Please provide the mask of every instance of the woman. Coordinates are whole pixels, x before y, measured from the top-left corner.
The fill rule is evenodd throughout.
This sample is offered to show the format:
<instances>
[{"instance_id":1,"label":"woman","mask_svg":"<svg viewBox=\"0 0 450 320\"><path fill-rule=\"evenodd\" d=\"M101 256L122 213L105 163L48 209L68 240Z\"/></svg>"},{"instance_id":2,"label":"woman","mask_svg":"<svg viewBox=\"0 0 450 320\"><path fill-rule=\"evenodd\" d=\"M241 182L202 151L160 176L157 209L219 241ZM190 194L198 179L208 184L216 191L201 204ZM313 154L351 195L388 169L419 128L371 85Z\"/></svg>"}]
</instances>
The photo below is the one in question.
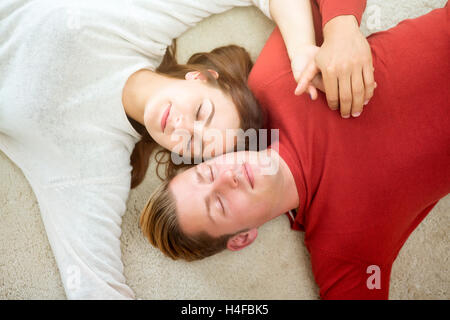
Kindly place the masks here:
<instances>
[{"instance_id":1,"label":"woman","mask_svg":"<svg viewBox=\"0 0 450 320\"><path fill-rule=\"evenodd\" d=\"M151 139L167 148L173 147L165 133L170 127L170 114L178 117L186 130L190 133L194 112L202 119L211 115L210 107L214 103L218 117L210 122L220 130L259 125L252 96L243 84L250 69L248 56L239 49L230 47L192 57L191 62L200 66L187 66L171 69L161 64L167 46L190 26L211 14L222 12L234 6L258 5L269 16L269 0L135 1L43 1L9 0L0 4L0 75L0 148L23 172L36 196L50 243L58 265L68 298L132 298L133 294L122 274L120 243L121 221L130 189L131 173L133 169L133 188L142 181L147 166ZM271 0L278 8L275 21L281 21L288 48L297 48L315 35L305 31L311 20L309 0L281 1ZM211 69L212 57L230 57L239 52L242 70L228 75L221 70ZM291 17L282 18L290 9L298 13L289 24ZM243 98L236 99L237 88ZM222 89L233 84L233 90ZM182 96L188 100L177 101ZM249 122L244 117L255 118Z\"/></svg>"},{"instance_id":2,"label":"woman","mask_svg":"<svg viewBox=\"0 0 450 320\"><path fill-rule=\"evenodd\" d=\"M177 166L172 160L171 151L180 154L189 165L197 157L209 157L205 152L205 147L212 147L219 154L234 148L231 140L223 142L221 146L203 138L209 131L218 130L224 138L227 130L238 129L247 130L251 128L258 129L262 126L262 115L253 95L247 86L247 78L253 64L248 53L241 47L231 45L218 48L208 53L199 53L192 56L186 65L177 64L175 57L175 45L168 50L161 64L155 72L147 69L139 70L129 78L124 88L123 105L129 116L127 118L142 138L136 145L131 156L132 174L131 188L137 186L144 178L151 154L158 145L168 148L158 151L156 158L158 164L156 172L159 176L159 164L165 164L166 176L171 175ZM202 124L202 132L194 131L194 124ZM200 152L196 146L202 146Z\"/></svg>"}]
</instances>

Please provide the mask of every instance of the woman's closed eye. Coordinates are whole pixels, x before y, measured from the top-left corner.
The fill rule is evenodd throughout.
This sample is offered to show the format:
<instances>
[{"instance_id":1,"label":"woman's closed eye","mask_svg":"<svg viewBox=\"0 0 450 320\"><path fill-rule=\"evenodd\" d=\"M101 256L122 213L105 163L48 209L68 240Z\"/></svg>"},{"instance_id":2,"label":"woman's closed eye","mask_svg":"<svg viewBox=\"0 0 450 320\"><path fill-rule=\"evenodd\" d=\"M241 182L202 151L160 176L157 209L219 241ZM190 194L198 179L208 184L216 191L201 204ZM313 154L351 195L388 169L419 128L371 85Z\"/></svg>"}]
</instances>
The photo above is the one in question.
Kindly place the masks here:
<instances>
[{"instance_id":1,"label":"woman's closed eye","mask_svg":"<svg viewBox=\"0 0 450 320\"><path fill-rule=\"evenodd\" d=\"M201 105L197 108L197 110L196 114L195 119L198 120L200 115L200 112L202 109L203 104L199 104Z\"/></svg>"},{"instance_id":2,"label":"woman's closed eye","mask_svg":"<svg viewBox=\"0 0 450 320\"><path fill-rule=\"evenodd\" d=\"M195 117L196 121L200 121L204 122L204 126L209 125L214 115L215 111L214 105L212 103L209 99L205 99L200 105L197 110Z\"/></svg>"},{"instance_id":3,"label":"woman's closed eye","mask_svg":"<svg viewBox=\"0 0 450 320\"><path fill-rule=\"evenodd\" d=\"M191 135L186 147L187 150L191 150L190 151L192 155L192 144L194 136L192 135Z\"/></svg>"},{"instance_id":4,"label":"woman's closed eye","mask_svg":"<svg viewBox=\"0 0 450 320\"><path fill-rule=\"evenodd\" d=\"M200 121L198 120L206 119L206 117L205 112L206 114L208 108L203 108L204 104L203 103L198 106L195 116L195 121ZM191 135L186 147L187 147L187 150L191 150L191 154L195 154L194 151L196 151L192 148L196 147L194 145L194 139L195 139L194 135L195 134ZM196 127L194 123L194 132Z\"/></svg>"},{"instance_id":5,"label":"woman's closed eye","mask_svg":"<svg viewBox=\"0 0 450 320\"><path fill-rule=\"evenodd\" d=\"M191 150L191 154L195 155L195 132L202 132L206 125L209 125L215 112L214 106L210 100L206 98L203 103L199 105L195 114L195 121L203 122L198 125L194 124L194 134L191 135L186 147L187 150ZM203 150L203 141L198 142L202 144L202 148L199 150Z\"/></svg>"}]
</instances>

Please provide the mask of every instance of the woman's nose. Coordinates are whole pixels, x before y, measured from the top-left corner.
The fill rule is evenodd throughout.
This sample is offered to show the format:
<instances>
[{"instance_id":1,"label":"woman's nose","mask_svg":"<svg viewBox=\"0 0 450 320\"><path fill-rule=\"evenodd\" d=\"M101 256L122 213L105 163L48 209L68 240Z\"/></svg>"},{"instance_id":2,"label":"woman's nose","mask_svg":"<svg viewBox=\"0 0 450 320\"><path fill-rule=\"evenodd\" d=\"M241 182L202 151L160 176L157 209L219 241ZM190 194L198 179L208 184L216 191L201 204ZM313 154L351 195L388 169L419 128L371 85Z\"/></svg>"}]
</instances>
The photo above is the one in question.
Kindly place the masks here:
<instances>
[{"instance_id":1,"label":"woman's nose","mask_svg":"<svg viewBox=\"0 0 450 320\"><path fill-rule=\"evenodd\" d=\"M180 114L175 117L173 125L174 130L178 130L183 129L181 130L186 130L190 133L193 134L193 125L184 115Z\"/></svg>"},{"instance_id":2,"label":"woman's nose","mask_svg":"<svg viewBox=\"0 0 450 320\"><path fill-rule=\"evenodd\" d=\"M180 114L175 117L173 125L174 129L181 129L183 127L184 121L184 116Z\"/></svg>"},{"instance_id":3,"label":"woman's nose","mask_svg":"<svg viewBox=\"0 0 450 320\"><path fill-rule=\"evenodd\" d=\"M190 136L193 133L187 127L185 117L181 114L176 114L178 115L174 115L170 122L169 133L170 134L174 134L178 135L182 134L185 135L185 134Z\"/></svg>"}]
</instances>

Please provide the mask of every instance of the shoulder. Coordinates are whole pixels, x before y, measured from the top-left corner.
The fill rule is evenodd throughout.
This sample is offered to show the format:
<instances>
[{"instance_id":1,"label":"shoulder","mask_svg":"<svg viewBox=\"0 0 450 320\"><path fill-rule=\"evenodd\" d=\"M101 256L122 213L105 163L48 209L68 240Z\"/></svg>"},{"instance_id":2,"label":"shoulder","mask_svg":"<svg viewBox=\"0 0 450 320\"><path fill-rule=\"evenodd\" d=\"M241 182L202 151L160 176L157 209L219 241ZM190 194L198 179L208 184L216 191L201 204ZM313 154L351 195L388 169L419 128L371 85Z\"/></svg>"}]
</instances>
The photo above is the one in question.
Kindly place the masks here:
<instances>
[{"instance_id":1,"label":"shoulder","mask_svg":"<svg viewBox=\"0 0 450 320\"><path fill-rule=\"evenodd\" d=\"M249 77L249 86L256 95L263 89L279 79L285 77L286 79L293 80L290 63L290 60L281 34L278 28L275 28L266 43L255 63Z\"/></svg>"}]
</instances>

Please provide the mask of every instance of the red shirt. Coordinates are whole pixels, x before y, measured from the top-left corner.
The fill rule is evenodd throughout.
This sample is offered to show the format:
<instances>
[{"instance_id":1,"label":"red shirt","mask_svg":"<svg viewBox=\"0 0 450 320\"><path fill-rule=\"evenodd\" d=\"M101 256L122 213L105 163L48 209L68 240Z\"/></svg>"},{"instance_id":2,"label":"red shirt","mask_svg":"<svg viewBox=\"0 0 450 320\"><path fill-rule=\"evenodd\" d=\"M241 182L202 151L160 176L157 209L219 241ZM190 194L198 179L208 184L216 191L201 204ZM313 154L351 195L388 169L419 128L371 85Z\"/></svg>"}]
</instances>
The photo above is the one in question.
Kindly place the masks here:
<instances>
[{"instance_id":1,"label":"red shirt","mask_svg":"<svg viewBox=\"0 0 450 320\"><path fill-rule=\"evenodd\" d=\"M450 192L450 132L448 32L446 18L448 6L413 20L406 20L388 31L380 32L368 37L372 50L377 86L374 96L359 118L342 119L338 111L330 111L324 93L314 102L306 95L294 96L296 84L291 72L290 63L280 32L277 28L270 37L255 65L250 76L249 83L262 107L267 113L267 128L279 128L280 154L287 163L294 176L300 202L292 228L305 231L305 244L311 256L312 269L323 299L388 299L389 281L392 264L406 239L438 201Z\"/></svg>"},{"instance_id":2,"label":"red shirt","mask_svg":"<svg viewBox=\"0 0 450 320\"><path fill-rule=\"evenodd\" d=\"M316 41L317 45L321 45L323 38L322 31L322 27L330 20L338 16L345 15L354 15L360 25L362 16L366 6L366 0L310 0L311 4L315 27L316 37Z\"/></svg>"}]
</instances>

